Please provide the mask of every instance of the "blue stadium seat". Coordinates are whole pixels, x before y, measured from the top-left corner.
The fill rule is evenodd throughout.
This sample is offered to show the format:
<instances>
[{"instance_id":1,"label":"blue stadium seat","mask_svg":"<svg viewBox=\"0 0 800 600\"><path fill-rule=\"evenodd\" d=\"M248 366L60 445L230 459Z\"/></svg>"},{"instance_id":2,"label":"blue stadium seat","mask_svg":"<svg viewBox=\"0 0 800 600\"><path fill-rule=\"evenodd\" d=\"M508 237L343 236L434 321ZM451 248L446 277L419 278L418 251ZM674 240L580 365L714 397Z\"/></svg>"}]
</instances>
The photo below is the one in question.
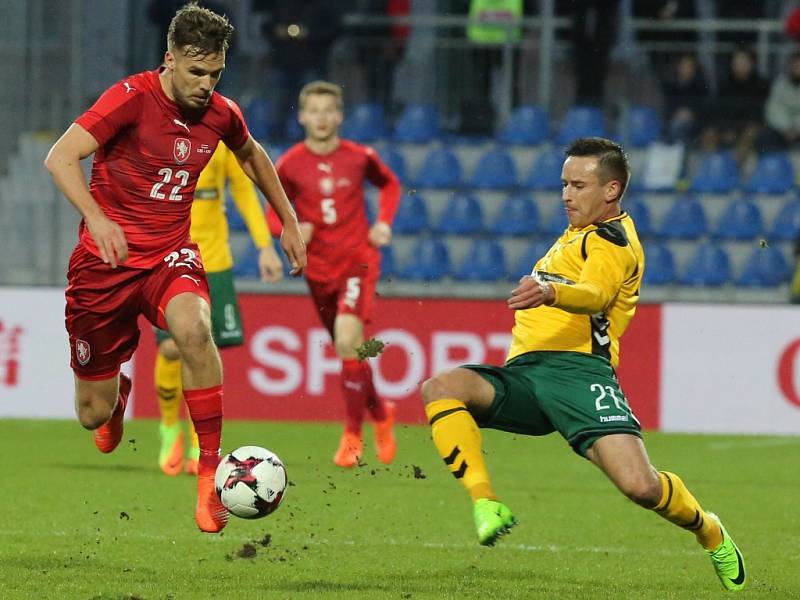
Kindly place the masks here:
<instances>
[{"instance_id":1,"label":"blue stadium seat","mask_svg":"<svg viewBox=\"0 0 800 600\"><path fill-rule=\"evenodd\" d=\"M225 213L228 223L230 231L237 232L248 232L247 226L235 204L230 200L225 201Z\"/></svg>"},{"instance_id":2,"label":"blue stadium seat","mask_svg":"<svg viewBox=\"0 0 800 600\"><path fill-rule=\"evenodd\" d=\"M426 156L416 178L415 184L420 187L438 189L454 187L459 187L462 183L462 168L458 156L451 150L447 148L434 148Z\"/></svg>"},{"instance_id":3,"label":"blue stadium seat","mask_svg":"<svg viewBox=\"0 0 800 600\"><path fill-rule=\"evenodd\" d=\"M286 141L292 143L300 141L304 138L304 130L297 119L297 114L295 110L291 110L286 119L284 126L284 132Z\"/></svg>"},{"instance_id":4,"label":"blue stadium seat","mask_svg":"<svg viewBox=\"0 0 800 600\"><path fill-rule=\"evenodd\" d=\"M506 150L499 148L492 148L480 157L474 172L469 182L472 187L479 189L501 190L516 187L518 183L516 167L512 157Z\"/></svg>"},{"instance_id":5,"label":"blue stadium seat","mask_svg":"<svg viewBox=\"0 0 800 600\"><path fill-rule=\"evenodd\" d=\"M563 153L557 149L549 149L542 153L535 159L530 172L525 181L525 185L535 190L541 190L556 191L560 190L562 185L561 178L561 172L564 159Z\"/></svg>"},{"instance_id":6,"label":"blue stadium seat","mask_svg":"<svg viewBox=\"0 0 800 600\"><path fill-rule=\"evenodd\" d=\"M546 141L549 136L549 123L547 111L538 106L526 105L517 107L512 113L508 121L497 135L497 141L508 144L519 145L537 145Z\"/></svg>"},{"instance_id":7,"label":"blue stadium seat","mask_svg":"<svg viewBox=\"0 0 800 600\"><path fill-rule=\"evenodd\" d=\"M729 152L717 152L707 156L700 164L695 177L690 186L690 191L701 193L711 193L722 194L730 192L738 187L740 180L740 174L738 164Z\"/></svg>"},{"instance_id":8,"label":"blue stadium seat","mask_svg":"<svg viewBox=\"0 0 800 600\"><path fill-rule=\"evenodd\" d=\"M676 198L664 216L659 231L661 236L667 239L695 239L707 233L707 221L704 209L698 200L690 196Z\"/></svg>"},{"instance_id":9,"label":"blue stadium seat","mask_svg":"<svg viewBox=\"0 0 800 600\"><path fill-rule=\"evenodd\" d=\"M568 110L557 133L556 142L561 145L567 145L575 139L585 137L607 137L603 113L599 108L592 106L574 106Z\"/></svg>"},{"instance_id":10,"label":"blue stadium seat","mask_svg":"<svg viewBox=\"0 0 800 600\"><path fill-rule=\"evenodd\" d=\"M620 136L627 135L627 144L634 148L643 148L659 139L662 125L658 114L652 107L643 105L635 105L630 108L620 132Z\"/></svg>"},{"instance_id":11,"label":"blue stadium seat","mask_svg":"<svg viewBox=\"0 0 800 600\"><path fill-rule=\"evenodd\" d=\"M271 131L270 126L274 118L274 108L271 102L255 95L242 107L243 113L249 130L252 137L257 140L262 141L269 140Z\"/></svg>"},{"instance_id":12,"label":"blue stadium seat","mask_svg":"<svg viewBox=\"0 0 800 600\"><path fill-rule=\"evenodd\" d=\"M407 104L395 124L394 140L399 142L418 143L427 143L439 137L440 133L438 112L432 104Z\"/></svg>"},{"instance_id":13,"label":"blue stadium seat","mask_svg":"<svg viewBox=\"0 0 800 600\"><path fill-rule=\"evenodd\" d=\"M241 255L235 259L232 271L235 277L251 279L258 279L260 276L258 261L260 251L250 242Z\"/></svg>"},{"instance_id":14,"label":"blue stadium seat","mask_svg":"<svg viewBox=\"0 0 800 600\"><path fill-rule=\"evenodd\" d=\"M761 213L757 204L748 198L737 198L729 201L728 205L721 215L714 230L714 235L717 239L738 240L747 240L754 239L763 232L763 224Z\"/></svg>"},{"instance_id":15,"label":"blue stadium seat","mask_svg":"<svg viewBox=\"0 0 800 600\"><path fill-rule=\"evenodd\" d=\"M471 245L463 261L454 274L456 279L464 281L495 281L507 278L505 250L498 241L491 239L475 239Z\"/></svg>"},{"instance_id":16,"label":"blue stadium seat","mask_svg":"<svg viewBox=\"0 0 800 600\"><path fill-rule=\"evenodd\" d=\"M436 233L443 234L472 234L480 232L483 228L483 212L480 204L476 198L469 194L458 193L452 196L448 202L438 221L433 228Z\"/></svg>"},{"instance_id":17,"label":"blue stadium seat","mask_svg":"<svg viewBox=\"0 0 800 600\"><path fill-rule=\"evenodd\" d=\"M651 235L654 231L651 220L649 208L645 203L636 197L625 198L622 204L622 209L629 214L634 221L637 233L641 237Z\"/></svg>"},{"instance_id":18,"label":"blue stadium seat","mask_svg":"<svg viewBox=\"0 0 800 600\"><path fill-rule=\"evenodd\" d=\"M381 256L380 267L382 279L390 278L395 275L397 271L394 251L392 246L384 246L380 248Z\"/></svg>"},{"instance_id":19,"label":"blue stadium seat","mask_svg":"<svg viewBox=\"0 0 800 600\"><path fill-rule=\"evenodd\" d=\"M525 275L530 275L537 261L544 256L551 247L554 242L547 240L537 240L531 242L525 249L519 257L516 263L509 270L509 277L515 282Z\"/></svg>"},{"instance_id":20,"label":"blue stadium seat","mask_svg":"<svg viewBox=\"0 0 800 600\"><path fill-rule=\"evenodd\" d=\"M537 231L539 226L539 212L535 203L528 197L524 195L510 195L503 202L497 213L497 217L491 227L491 232L498 235L521 236L528 236Z\"/></svg>"},{"instance_id":21,"label":"blue stadium seat","mask_svg":"<svg viewBox=\"0 0 800 600\"><path fill-rule=\"evenodd\" d=\"M392 227L394 233L403 234L417 234L429 227L427 206L423 198L418 194L407 194L402 197L398 207Z\"/></svg>"},{"instance_id":22,"label":"blue stadium seat","mask_svg":"<svg viewBox=\"0 0 800 600\"><path fill-rule=\"evenodd\" d=\"M721 246L713 243L704 243L698 245L688 264L684 273L680 280L683 285L699 287L718 287L728 283L731 277L730 261L726 252Z\"/></svg>"},{"instance_id":23,"label":"blue stadium seat","mask_svg":"<svg viewBox=\"0 0 800 600\"><path fill-rule=\"evenodd\" d=\"M786 201L776 215L774 219L772 227L769 234L770 239L781 241L793 241L800 238L800 198L796 198Z\"/></svg>"},{"instance_id":24,"label":"blue stadium seat","mask_svg":"<svg viewBox=\"0 0 800 600\"><path fill-rule=\"evenodd\" d=\"M383 106L378 103L359 103L354 105L348 110L346 119L342 125L342 136L363 143L370 143L382 138L386 137L387 128Z\"/></svg>"},{"instance_id":25,"label":"blue stadium seat","mask_svg":"<svg viewBox=\"0 0 800 600\"><path fill-rule=\"evenodd\" d=\"M791 277L791 269L783 253L777 248L769 246L764 248L755 247L746 260L744 268L737 281L737 285L745 287L774 287L788 281Z\"/></svg>"},{"instance_id":26,"label":"blue stadium seat","mask_svg":"<svg viewBox=\"0 0 800 600\"><path fill-rule=\"evenodd\" d=\"M795 183L795 173L789 155L784 152L777 152L760 155L755 169L747 183L745 190L753 193L774 194L783 194L792 189Z\"/></svg>"},{"instance_id":27,"label":"blue stadium seat","mask_svg":"<svg viewBox=\"0 0 800 600\"><path fill-rule=\"evenodd\" d=\"M670 249L666 244L660 243L650 243L645 248L645 270L643 280L644 285L667 285L673 283L676 277L675 266L673 255Z\"/></svg>"},{"instance_id":28,"label":"blue stadium seat","mask_svg":"<svg viewBox=\"0 0 800 600\"><path fill-rule=\"evenodd\" d=\"M402 153L393 148L387 148L379 153L380 157L385 163L395 174L397 176L401 183L405 184L409 183L405 159Z\"/></svg>"},{"instance_id":29,"label":"blue stadium seat","mask_svg":"<svg viewBox=\"0 0 800 600\"><path fill-rule=\"evenodd\" d=\"M441 240L430 238L422 238L417 243L412 251L410 260L398 272L402 278L415 281L434 281L450 275L451 269L449 253L446 245Z\"/></svg>"},{"instance_id":30,"label":"blue stadium seat","mask_svg":"<svg viewBox=\"0 0 800 600\"><path fill-rule=\"evenodd\" d=\"M544 222L542 228L542 233L546 234L554 238L560 237L569 224L567 215L562 205L558 205Z\"/></svg>"}]
</instances>

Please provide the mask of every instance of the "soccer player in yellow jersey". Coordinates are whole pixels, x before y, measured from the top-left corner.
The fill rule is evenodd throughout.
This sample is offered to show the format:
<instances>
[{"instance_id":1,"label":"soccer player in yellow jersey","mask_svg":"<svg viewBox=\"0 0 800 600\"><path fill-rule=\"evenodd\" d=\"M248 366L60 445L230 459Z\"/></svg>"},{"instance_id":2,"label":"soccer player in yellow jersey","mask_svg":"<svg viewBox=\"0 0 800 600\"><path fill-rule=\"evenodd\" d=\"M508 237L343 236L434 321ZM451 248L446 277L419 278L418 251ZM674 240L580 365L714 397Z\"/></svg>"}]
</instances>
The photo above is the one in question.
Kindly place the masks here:
<instances>
[{"instance_id":1,"label":"soccer player in yellow jersey","mask_svg":"<svg viewBox=\"0 0 800 600\"><path fill-rule=\"evenodd\" d=\"M198 244L208 279L211 297L211 314L213 334L218 347L223 348L242 344L244 340L239 309L235 294L232 271L233 262L229 241L229 232L224 203L226 183L237 208L244 219L256 247L260 249L259 264L261 279L268 282L278 281L283 275L282 263L273 246L264 212L252 182L242 169L232 151L220 142L207 165L201 173L196 187L191 214L190 236ZM166 331L156 330L158 349L155 370L155 382L161 415L159 464L163 472L169 475L178 475L184 467L184 437L179 415L182 397L181 388L181 361L177 346ZM197 436L189 420L190 448L185 465L187 473L196 475L199 455Z\"/></svg>"},{"instance_id":2,"label":"soccer player in yellow jersey","mask_svg":"<svg viewBox=\"0 0 800 600\"><path fill-rule=\"evenodd\" d=\"M450 470L471 495L479 543L491 546L516 523L510 509L496 498L482 453L479 426L535 436L558 431L578 454L593 462L630 500L693 533L706 550L725 589L736 590L745 585L744 559L715 514L705 512L678 476L652 467L642 442L640 427L614 374L619 360L619 341L636 309L644 267L644 254L631 217L621 209L621 202L630 174L627 158L620 145L602 138L577 139L568 148L562 170L562 200L570 226L511 293L507 306L516 312L509 357L503 366L467 365L437 375L422 385L422 396L436 448Z\"/></svg>"}]
</instances>

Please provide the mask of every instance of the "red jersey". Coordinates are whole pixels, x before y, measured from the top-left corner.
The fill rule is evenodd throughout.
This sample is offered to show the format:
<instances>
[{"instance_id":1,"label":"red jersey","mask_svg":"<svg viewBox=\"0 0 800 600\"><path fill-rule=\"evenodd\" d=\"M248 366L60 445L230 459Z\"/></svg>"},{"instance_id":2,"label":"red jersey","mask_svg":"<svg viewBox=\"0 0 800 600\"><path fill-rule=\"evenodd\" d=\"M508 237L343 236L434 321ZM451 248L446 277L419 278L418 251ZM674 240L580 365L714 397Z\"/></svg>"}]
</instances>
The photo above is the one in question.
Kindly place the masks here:
<instances>
[{"instance_id":1,"label":"red jersey","mask_svg":"<svg viewBox=\"0 0 800 600\"><path fill-rule=\"evenodd\" d=\"M327 155L316 155L302 142L294 145L280 158L276 166L278 174L289 199L293 202L300 222L311 222L314 227L312 238L307 248L308 263L305 272L310 280L325 281L337 279L357 261L377 270L380 258L379 251L368 243L369 226L365 207L364 184L367 180L380 189L378 220L391 225L400 199L400 185L396 176L381 160L374 149L346 140L341 140L337 148Z\"/></svg>"},{"instance_id":2,"label":"red jersey","mask_svg":"<svg viewBox=\"0 0 800 600\"><path fill-rule=\"evenodd\" d=\"M241 148L248 139L249 133L240 109L234 102L214 92L205 108L195 110L182 108L164 94L157 69L133 75L107 89L91 108L74 121L95 137L99 147L94 156L89 190L106 216L121 227L127 239L129 256L124 266L149 269L189 237L190 215L196 182L220 140L233 150ZM99 257L99 250L82 221L79 234L80 244Z\"/></svg>"}]
</instances>

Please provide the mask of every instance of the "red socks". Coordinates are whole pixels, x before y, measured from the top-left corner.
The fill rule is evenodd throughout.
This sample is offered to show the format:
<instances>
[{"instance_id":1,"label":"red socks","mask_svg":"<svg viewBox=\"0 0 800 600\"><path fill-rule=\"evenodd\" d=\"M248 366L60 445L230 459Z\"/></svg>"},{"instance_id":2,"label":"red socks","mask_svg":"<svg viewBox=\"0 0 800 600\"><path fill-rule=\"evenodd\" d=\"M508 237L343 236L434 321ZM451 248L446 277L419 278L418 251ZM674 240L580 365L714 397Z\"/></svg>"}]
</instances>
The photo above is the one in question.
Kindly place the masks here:
<instances>
[{"instance_id":1,"label":"red socks","mask_svg":"<svg viewBox=\"0 0 800 600\"><path fill-rule=\"evenodd\" d=\"M370 365L368 361L361 361L361 367L366 383L367 394L366 401L366 405L369 410L374 421L382 421L386 419L387 414L385 408L385 404L378 396L374 386L373 373Z\"/></svg>"},{"instance_id":2,"label":"red socks","mask_svg":"<svg viewBox=\"0 0 800 600\"><path fill-rule=\"evenodd\" d=\"M386 417L385 405L378 396L374 387L372 370L368 362L355 359L344 359L342 363L341 383L345 401L346 412L345 419L345 430L360 435L363 419L364 408L368 408L374 421L383 421Z\"/></svg>"},{"instance_id":3,"label":"red socks","mask_svg":"<svg viewBox=\"0 0 800 600\"><path fill-rule=\"evenodd\" d=\"M200 455L198 469L198 475L203 476L213 475L219 461L219 452L221 441L222 418L223 414L222 403L222 385L202 389L184 390L184 395L188 409L198 437L200 449Z\"/></svg>"}]
</instances>

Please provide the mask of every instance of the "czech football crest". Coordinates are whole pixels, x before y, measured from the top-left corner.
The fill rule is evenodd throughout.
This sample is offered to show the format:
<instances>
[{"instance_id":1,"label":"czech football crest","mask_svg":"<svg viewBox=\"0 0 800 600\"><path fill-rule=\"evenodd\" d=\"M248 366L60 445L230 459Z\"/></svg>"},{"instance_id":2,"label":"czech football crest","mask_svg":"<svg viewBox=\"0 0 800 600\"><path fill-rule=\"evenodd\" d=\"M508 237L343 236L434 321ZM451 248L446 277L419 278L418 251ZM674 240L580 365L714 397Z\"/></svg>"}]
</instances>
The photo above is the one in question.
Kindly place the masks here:
<instances>
[{"instance_id":1,"label":"czech football crest","mask_svg":"<svg viewBox=\"0 0 800 600\"><path fill-rule=\"evenodd\" d=\"M186 138L176 138L174 143L173 154L177 164L182 164L189 158L191 151L191 141Z\"/></svg>"},{"instance_id":2,"label":"czech football crest","mask_svg":"<svg viewBox=\"0 0 800 600\"><path fill-rule=\"evenodd\" d=\"M75 346L75 352L76 358L80 365L85 366L89 361L91 357L91 352L89 343L85 341L80 339L76 339Z\"/></svg>"}]
</instances>

